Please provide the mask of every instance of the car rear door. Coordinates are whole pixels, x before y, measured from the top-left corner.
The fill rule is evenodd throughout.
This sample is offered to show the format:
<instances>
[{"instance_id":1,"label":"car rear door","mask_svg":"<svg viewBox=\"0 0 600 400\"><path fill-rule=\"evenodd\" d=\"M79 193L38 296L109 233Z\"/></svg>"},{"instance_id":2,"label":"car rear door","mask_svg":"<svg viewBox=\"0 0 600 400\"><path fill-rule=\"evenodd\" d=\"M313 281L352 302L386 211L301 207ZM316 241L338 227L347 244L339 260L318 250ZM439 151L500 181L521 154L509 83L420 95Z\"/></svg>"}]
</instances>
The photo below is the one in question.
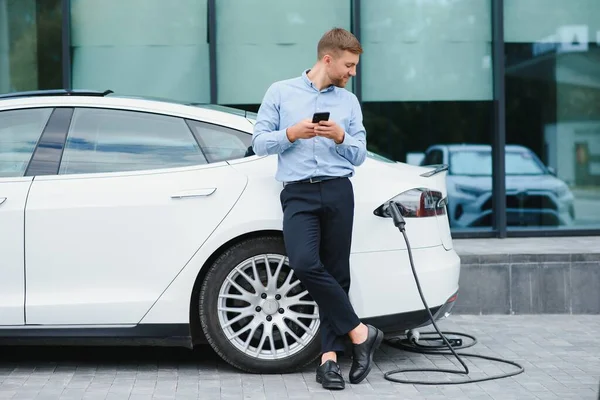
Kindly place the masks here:
<instances>
[{"instance_id":1,"label":"car rear door","mask_svg":"<svg viewBox=\"0 0 600 400\"><path fill-rule=\"evenodd\" d=\"M0 111L0 325L23 325L25 321L24 312L25 292L24 269L24 217L26 200L33 178L24 176L41 134L49 119L52 112L52 108L35 108L29 109Z\"/></svg>"},{"instance_id":2,"label":"car rear door","mask_svg":"<svg viewBox=\"0 0 600 400\"><path fill-rule=\"evenodd\" d=\"M92 108L75 108L57 174L37 177L32 185L27 205L25 234L26 240L27 324L71 324L131 324L139 322L145 314L223 219L240 196L247 179L223 162L209 163L185 121L175 117L136 111Z\"/></svg>"}]
</instances>

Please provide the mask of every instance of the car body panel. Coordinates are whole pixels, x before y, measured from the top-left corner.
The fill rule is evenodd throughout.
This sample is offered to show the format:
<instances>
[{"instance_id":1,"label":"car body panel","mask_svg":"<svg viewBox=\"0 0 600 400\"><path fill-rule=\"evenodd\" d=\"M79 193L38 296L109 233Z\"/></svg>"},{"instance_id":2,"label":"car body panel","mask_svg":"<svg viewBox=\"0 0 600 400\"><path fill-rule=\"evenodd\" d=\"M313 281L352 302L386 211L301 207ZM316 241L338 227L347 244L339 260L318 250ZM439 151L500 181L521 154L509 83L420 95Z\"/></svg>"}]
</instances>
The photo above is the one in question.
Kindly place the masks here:
<instances>
[{"instance_id":1,"label":"car body panel","mask_svg":"<svg viewBox=\"0 0 600 400\"><path fill-rule=\"evenodd\" d=\"M382 166L380 161L367 159L351 180L355 191L355 220L351 253L351 264L352 283L350 289L350 296L362 319L386 315L378 310L382 305L382 298L400 299L383 308L389 313L396 314L422 309L422 304L412 276L406 245L402 236L390 219L373 216L373 209L413 185L423 186L431 178L415 177L407 178L401 166ZM247 175L249 180L246 189L233 209L180 275L165 292L142 321L146 323L156 323L167 319L173 323L179 323L190 317L186 309L173 312L173 305L183 302L191 289L193 277L218 246L245 234L257 231L281 232L282 215L279 197L282 188L282 184L273 180L277 157L261 157L253 156L241 161L230 162L237 170ZM423 250L415 266L419 274L424 273L432 294L428 296L432 303L439 306L457 291L460 262L454 250L446 250L438 232L439 223L436 217L418 219L406 218L406 231L413 251ZM414 169L420 173L431 170L426 167ZM406 183L398 184L404 174ZM436 185L443 183L443 173ZM413 295L400 295L403 290ZM402 279L390 279L396 275ZM432 258L428 260L427 255L431 253Z\"/></svg>"},{"instance_id":2,"label":"car body panel","mask_svg":"<svg viewBox=\"0 0 600 400\"><path fill-rule=\"evenodd\" d=\"M351 286L349 295L356 312L360 318L371 318L385 315L402 314L411 312L423 308L409 261L408 250L395 250L384 252L351 254ZM460 260L456 253L446 250L442 245L429 248L418 248L412 249L412 255L424 296L430 306L439 306L445 303L452 294L458 291L458 283L460 268ZM378 276L382 279L373 279Z\"/></svg>"},{"instance_id":3,"label":"car body panel","mask_svg":"<svg viewBox=\"0 0 600 400\"><path fill-rule=\"evenodd\" d=\"M0 325L24 325L24 317L25 282L24 277L24 228L25 206L27 197L33 178L25 177L21 178L8 178L0 179L0 232L1 256L2 264L0 270Z\"/></svg>"},{"instance_id":4,"label":"car body panel","mask_svg":"<svg viewBox=\"0 0 600 400\"><path fill-rule=\"evenodd\" d=\"M232 244L248 236L282 234L282 214L279 196L283 185L274 179L277 163L277 156L252 156L200 166L114 173L35 176L25 210L25 269L20 272L27 277L26 329L34 329L37 336L45 328L58 335L106 337L108 326L119 330L114 334L128 336L149 335L145 327L159 335L174 335L197 322L195 290L214 259ZM407 190L425 188L447 194L445 170L393 162L371 154L351 179L355 194L355 220L351 253L351 299L361 318L391 317L423 311L423 306L413 279L405 241L391 219L375 216L375 209ZM440 307L457 292L461 261L454 250L446 215L406 219L406 231L415 259L415 265L431 307ZM0 110L37 107L103 107L168 115L225 126L251 135L254 120L245 113L234 114L216 109L141 99L75 95L0 99ZM172 198L199 191L210 195L187 198ZM180 328L174 330L157 329L167 325Z\"/></svg>"},{"instance_id":5,"label":"car body panel","mask_svg":"<svg viewBox=\"0 0 600 400\"><path fill-rule=\"evenodd\" d=\"M36 178L29 195L25 228L27 293L26 298L27 324L106 324L137 323L232 208L246 184L246 178L223 162L207 166L164 171L47 176ZM192 193L201 195L182 198L177 196Z\"/></svg>"}]
</instances>

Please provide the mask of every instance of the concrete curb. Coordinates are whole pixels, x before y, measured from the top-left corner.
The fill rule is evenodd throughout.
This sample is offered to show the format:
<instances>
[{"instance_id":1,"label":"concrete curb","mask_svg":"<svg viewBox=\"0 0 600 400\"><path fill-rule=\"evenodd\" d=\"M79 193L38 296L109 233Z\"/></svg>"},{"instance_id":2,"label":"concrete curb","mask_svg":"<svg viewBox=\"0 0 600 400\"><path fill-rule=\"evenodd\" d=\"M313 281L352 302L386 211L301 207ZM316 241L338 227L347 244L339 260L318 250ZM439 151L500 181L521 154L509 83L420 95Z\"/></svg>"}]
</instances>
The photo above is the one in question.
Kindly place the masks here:
<instances>
[{"instance_id":1,"label":"concrete curb","mask_svg":"<svg viewBox=\"0 0 600 400\"><path fill-rule=\"evenodd\" d=\"M461 255L461 271L459 296L452 312L458 314L600 314L600 253L578 253L562 254L517 254Z\"/></svg>"}]
</instances>

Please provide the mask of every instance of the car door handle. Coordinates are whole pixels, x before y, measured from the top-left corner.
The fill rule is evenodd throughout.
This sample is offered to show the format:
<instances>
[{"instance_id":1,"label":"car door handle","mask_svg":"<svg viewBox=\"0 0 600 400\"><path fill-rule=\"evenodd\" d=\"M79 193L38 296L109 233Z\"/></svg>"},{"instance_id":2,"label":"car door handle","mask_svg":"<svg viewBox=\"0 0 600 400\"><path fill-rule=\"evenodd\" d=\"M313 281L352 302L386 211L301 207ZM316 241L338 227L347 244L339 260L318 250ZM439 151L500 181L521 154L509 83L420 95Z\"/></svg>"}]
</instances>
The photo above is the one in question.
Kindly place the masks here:
<instances>
[{"instance_id":1,"label":"car door handle","mask_svg":"<svg viewBox=\"0 0 600 400\"><path fill-rule=\"evenodd\" d=\"M7 198L5 197L0 197L0 205L1 205L5 202Z\"/></svg>"},{"instance_id":2,"label":"car door handle","mask_svg":"<svg viewBox=\"0 0 600 400\"><path fill-rule=\"evenodd\" d=\"M211 195L215 192L217 188L202 188L204 189L199 189L187 191L180 192L175 194L170 197L173 199L178 199L198 197L206 197Z\"/></svg>"}]
</instances>

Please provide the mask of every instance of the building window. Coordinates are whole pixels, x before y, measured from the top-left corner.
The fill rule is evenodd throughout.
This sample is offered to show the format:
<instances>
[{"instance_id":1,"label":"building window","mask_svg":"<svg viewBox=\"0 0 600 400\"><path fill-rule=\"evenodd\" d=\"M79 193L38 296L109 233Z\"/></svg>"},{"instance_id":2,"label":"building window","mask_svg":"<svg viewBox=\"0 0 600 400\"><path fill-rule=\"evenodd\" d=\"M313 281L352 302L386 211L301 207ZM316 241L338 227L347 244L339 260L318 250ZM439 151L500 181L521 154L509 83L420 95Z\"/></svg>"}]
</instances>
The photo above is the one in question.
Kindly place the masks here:
<instances>
[{"instance_id":1,"label":"building window","mask_svg":"<svg viewBox=\"0 0 600 400\"><path fill-rule=\"evenodd\" d=\"M4 93L42 89L54 89L62 87L62 17L61 0L0 0L0 93Z\"/></svg>"},{"instance_id":2,"label":"building window","mask_svg":"<svg viewBox=\"0 0 600 400\"><path fill-rule=\"evenodd\" d=\"M207 37L208 0L180 0L176 1L154 0L71 0L72 68L72 86L76 89L112 90L120 94L159 97L189 102L209 103L210 97L209 48Z\"/></svg>"},{"instance_id":3,"label":"building window","mask_svg":"<svg viewBox=\"0 0 600 400\"><path fill-rule=\"evenodd\" d=\"M216 0L216 34L218 103L228 105L244 105L252 110L257 108L247 106L260 104L269 85L276 81L300 76L303 70L311 67L317 61L317 44L322 35L334 26L350 30L351 0L243 0ZM352 87L351 81L348 87Z\"/></svg>"},{"instance_id":4,"label":"building window","mask_svg":"<svg viewBox=\"0 0 600 400\"><path fill-rule=\"evenodd\" d=\"M597 211L600 201L600 5L597 0L504 0L506 72L506 145L521 146L532 154L528 157L539 159L543 167L535 174L514 173L509 175L507 166L507 221L509 230L548 229L599 228L600 215Z\"/></svg>"},{"instance_id":5,"label":"building window","mask_svg":"<svg viewBox=\"0 0 600 400\"><path fill-rule=\"evenodd\" d=\"M466 0L457 2L408 0L402 1L369 0L361 2L361 41L366 52L362 57L362 93L364 122L367 129L369 149L398 161L419 164L434 158L445 163L462 162L449 170L448 179L449 213L452 230L491 229L493 221L492 206L486 206L492 199L492 169L474 179L479 167L472 156L456 157L456 151L471 150L485 159L491 159L491 144L494 130L493 119L493 94L491 0ZM474 184L478 186L476 191L471 188Z\"/></svg>"}]
</instances>

